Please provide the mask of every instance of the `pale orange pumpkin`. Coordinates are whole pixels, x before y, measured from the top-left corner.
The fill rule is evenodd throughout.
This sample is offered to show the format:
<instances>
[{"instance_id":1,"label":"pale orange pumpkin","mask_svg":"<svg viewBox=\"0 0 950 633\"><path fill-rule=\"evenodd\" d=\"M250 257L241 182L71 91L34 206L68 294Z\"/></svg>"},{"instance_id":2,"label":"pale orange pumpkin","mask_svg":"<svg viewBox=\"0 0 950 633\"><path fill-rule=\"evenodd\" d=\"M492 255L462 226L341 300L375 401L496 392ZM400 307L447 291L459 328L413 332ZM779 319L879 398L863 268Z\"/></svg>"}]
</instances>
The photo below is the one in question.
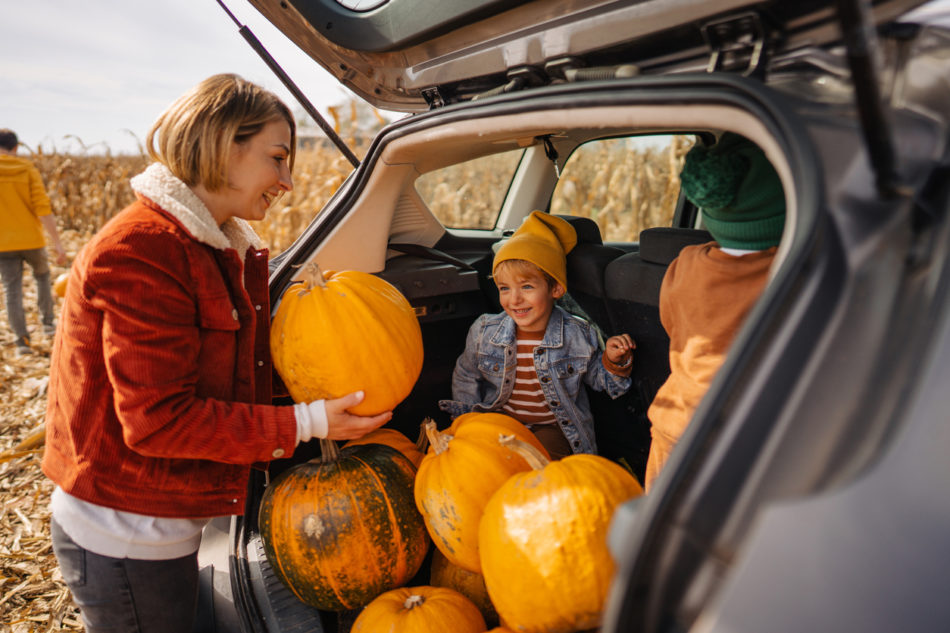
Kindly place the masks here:
<instances>
[{"instance_id":1,"label":"pale orange pumpkin","mask_svg":"<svg viewBox=\"0 0 950 633\"><path fill-rule=\"evenodd\" d=\"M457 591L443 587L420 586L398 588L382 594L369 603L358 616L351 629L351 633L482 633L486 630L486 624L474 603Z\"/></svg>"},{"instance_id":2,"label":"pale orange pumpkin","mask_svg":"<svg viewBox=\"0 0 950 633\"><path fill-rule=\"evenodd\" d=\"M466 570L450 562L436 547L432 552L432 557L430 567L430 584L434 586L446 587L458 591L471 600L479 609L486 622L490 626L498 624L499 619L487 591L483 576L478 573Z\"/></svg>"},{"instance_id":3,"label":"pale orange pumpkin","mask_svg":"<svg viewBox=\"0 0 950 633\"><path fill-rule=\"evenodd\" d=\"M514 475L497 490L485 507L479 530L479 544L482 569L488 591L496 610L507 627L520 633L568 633L599 627L615 564L607 548L607 529L617 505L642 494L641 485L627 470L605 458L594 455L577 454L552 462L531 446L509 436L504 441L531 462L533 471Z\"/></svg>"},{"instance_id":4,"label":"pale orange pumpkin","mask_svg":"<svg viewBox=\"0 0 950 633\"><path fill-rule=\"evenodd\" d=\"M293 283L284 293L272 322L270 343L274 365L295 402L307 402L327 398L337 398L360 389L365 392L364 401L349 410L353 414L369 416L391 410L408 396L421 371L423 360L423 347L420 324L411 305L395 287L380 277L357 271L327 272L323 275L312 261L304 270L304 281Z\"/></svg>"},{"instance_id":5,"label":"pale orange pumpkin","mask_svg":"<svg viewBox=\"0 0 950 633\"><path fill-rule=\"evenodd\" d=\"M425 451L428 444L423 427L421 427L419 438L414 442L397 430L391 428L381 427L370 432L360 438L348 441L344 444L344 448L351 446L377 443L389 446L399 451L409 459L417 469L425 455Z\"/></svg>"},{"instance_id":6,"label":"pale orange pumpkin","mask_svg":"<svg viewBox=\"0 0 950 633\"><path fill-rule=\"evenodd\" d=\"M430 535L438 548L452 563L472 572L481 573L478 551L478 526L484 506L493 493L513 474L531 469L528 462L517 453L499 444L497 440L500 433L511 434L532 445L546 456L546 451L530 430L510 416L497 413L474 413L459 417L448 431L439 433L434 422L427 422L426 430L430 446L416 476L414 490L416 504L423 516Z\"/></svg>"}]
</instances>

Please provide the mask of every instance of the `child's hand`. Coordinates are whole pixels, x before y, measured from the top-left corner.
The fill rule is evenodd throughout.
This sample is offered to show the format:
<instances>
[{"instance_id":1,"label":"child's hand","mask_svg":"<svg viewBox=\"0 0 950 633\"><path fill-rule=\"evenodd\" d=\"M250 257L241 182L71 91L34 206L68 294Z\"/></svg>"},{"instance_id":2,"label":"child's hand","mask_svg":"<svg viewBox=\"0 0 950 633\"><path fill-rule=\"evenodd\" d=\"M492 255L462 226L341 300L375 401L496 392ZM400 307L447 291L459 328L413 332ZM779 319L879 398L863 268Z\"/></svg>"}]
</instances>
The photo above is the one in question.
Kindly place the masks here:
<instances>
[{"instance_id":1,"label":"child's hand","mask_svg":"<svg viewBox=\"0 0 950 633\"><path fill-rule=\"evenodd\" d=\"M627 366L632 360L633 351L636 347L636 344L628 334L624 333L607 338L605 345L605 352L608 359L615 364L621 366Z\"/></svg>"}]
</instances>

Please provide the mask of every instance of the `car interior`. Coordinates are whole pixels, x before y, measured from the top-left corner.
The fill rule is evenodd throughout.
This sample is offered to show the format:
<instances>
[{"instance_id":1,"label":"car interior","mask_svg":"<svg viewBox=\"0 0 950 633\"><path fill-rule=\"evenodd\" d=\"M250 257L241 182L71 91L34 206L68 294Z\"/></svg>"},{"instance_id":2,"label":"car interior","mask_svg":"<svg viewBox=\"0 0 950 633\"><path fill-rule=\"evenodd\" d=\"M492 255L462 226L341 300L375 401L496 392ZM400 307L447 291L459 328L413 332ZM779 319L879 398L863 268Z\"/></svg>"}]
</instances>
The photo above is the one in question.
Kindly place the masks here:
<instances>
[{"instance_id":1,"label":"car interior","mask_svg":"<svg viewBox=\"0 0 950 633\"><path fill-rule=\"evenodd\" d=\"M534 208L552 212L573 223L579 242L567 257L569 293L564 306L595 324L604 338L624 331L637 341L632 388L615 402L600 392L590 392L600 453L626 465L642 480L650 439L646 409L669 372L668 339L659 320L659 288L667 266L684 245L709 242L709 234L698 225L698 212L679 194L678 179L663 211L630 236L604 235L606 220L558 212L559 176L586 159L579 147L609 140L627 143L658 143L659 153L674 138L680 139L679 160L693 142L711 143L724 128L753 130L762 124L739 111L703 112L705 126L695 129L695 112L685 107L678 118L669 109L599 107L531 112L468 120L398 136L366 159L377 163L367 181L344 184L350 206L323 212L308 231L327 235L314 249L306 233L294 246L325 270L358 269L375 273L394 284L416 309L422 328L426 356L422 373L411 395L396 408L391 425L415 439L421 422L431 417L443 428L451 422L437 407L438 400L451 397L451 374L471 323L481 313L501 311L491 273L492 245L511 233ZM437 194L424 191L425 177L475 161L489 161L487 170L501 172L501 182L471 183L473 189L500 188L490 228L472 227L472 220L436 216ZM282 263L275 276L290 281L296 269ZM661 205L661 200L645 200L642 206ZM619 209L614 219L634 211ZM608 164L600 170L609 175L613 167ZM293 248L280 259L295 257ZM650 118L664 123L650 127ZM360 250L344 246L359 242ZM624 160L622 148L615 160Z\"/></svg>"}]
</instances>

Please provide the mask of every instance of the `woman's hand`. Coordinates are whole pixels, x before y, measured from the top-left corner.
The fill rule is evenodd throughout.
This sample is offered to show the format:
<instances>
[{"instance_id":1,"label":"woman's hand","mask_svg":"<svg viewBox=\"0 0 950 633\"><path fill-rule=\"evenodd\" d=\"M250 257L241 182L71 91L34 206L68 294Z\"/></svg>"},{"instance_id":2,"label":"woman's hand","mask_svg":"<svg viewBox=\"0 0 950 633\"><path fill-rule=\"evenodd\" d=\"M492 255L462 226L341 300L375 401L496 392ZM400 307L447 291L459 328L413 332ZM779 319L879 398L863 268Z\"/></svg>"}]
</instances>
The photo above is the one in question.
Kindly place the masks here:
<instances>
[{"instance_id":1,"label":"woman's hand","mask_svg":"<svg viewBox=\"0 0 950 633\"><path fill-rule=\"evenodd\" d=\"M368 417L353 415L346 410L357 405L364 399L364 392L358 391L336 399L326 399L325 404L328 426L327 439L338 440L344 440L357 439L388 422L392 416L392 410L373 416Z\"/></svg>"}]
</instances>

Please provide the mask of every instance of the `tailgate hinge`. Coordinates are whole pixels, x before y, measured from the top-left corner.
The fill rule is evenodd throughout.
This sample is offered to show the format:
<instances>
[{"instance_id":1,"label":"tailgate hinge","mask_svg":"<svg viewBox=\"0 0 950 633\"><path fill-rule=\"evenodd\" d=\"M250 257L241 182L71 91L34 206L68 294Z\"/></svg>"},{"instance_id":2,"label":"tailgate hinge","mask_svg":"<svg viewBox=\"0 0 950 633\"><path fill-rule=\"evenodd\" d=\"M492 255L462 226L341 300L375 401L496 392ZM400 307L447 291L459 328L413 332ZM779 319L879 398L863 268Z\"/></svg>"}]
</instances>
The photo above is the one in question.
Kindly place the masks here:
<instances>
[{"instance_id":1,"label":"tailgate hinge","mask_svg":"<svg viewBox=\"0 0 950 633\"><path fill-rule=\"evenodd\" d=\"M724 18L706 23L701 26L701 32L710 52L707 72L736 70L743 76L754 76L764 71L767 54L767 32L760 14L752 11L728 16Z\"/></svg>"},{"instance_id":2,"label":"tailgate hinge","mask_svg":"<svg viewBox=\"0 0 950 633\"><path fill-rule=\"evenodd\" d=\"M430 110L441 108L445 106L446 102L441 93L438 86L425 88L420 91L429 106Z\"/></svg>"}]
</instances>

